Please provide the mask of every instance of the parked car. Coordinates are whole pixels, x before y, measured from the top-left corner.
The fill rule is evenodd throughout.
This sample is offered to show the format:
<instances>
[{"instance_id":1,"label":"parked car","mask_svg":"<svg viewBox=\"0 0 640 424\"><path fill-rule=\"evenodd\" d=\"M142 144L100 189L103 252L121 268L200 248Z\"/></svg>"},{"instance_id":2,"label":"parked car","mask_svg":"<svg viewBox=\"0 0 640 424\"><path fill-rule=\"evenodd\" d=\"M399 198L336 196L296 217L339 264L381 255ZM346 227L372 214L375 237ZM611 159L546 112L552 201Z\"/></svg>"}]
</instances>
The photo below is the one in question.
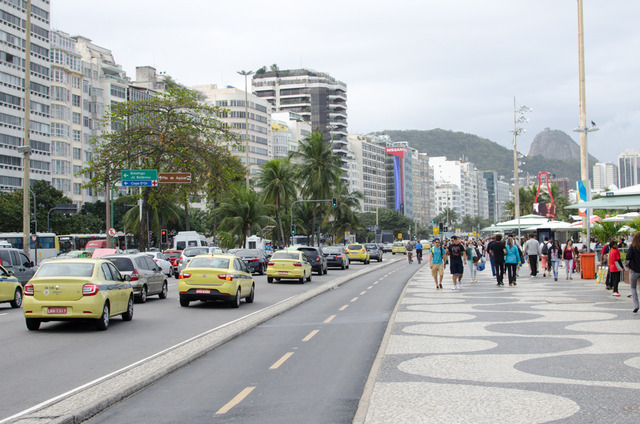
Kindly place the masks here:
<instances>
[{"instance_id":1,"label":"parked car","mask_svg":"<svg viewBox=\"0 0 640 424\"><path fill-rule=\"evenodd\" d=\"M158 294L160 299L166 299L168 292L168 283L160 268L153 261L150 257L142 253L136 254L129 254L106 256L102 258L113 262L122 275L130 277L130 281L136 300L143 304L149 296Z\"/></svg>"},{"instance_id":2,"label":"parked car","mask_svg":"<svg viewBox=\"0 0 640 424\"><path fill-rule=\"evenodd\" d=\"M397 253L407 254L406 253L405 243L400 241L401 242L394 242L392 250L392 254L394 255Z\"/></svg>"},{"instance_id":3,"label":"parked car","mask_svg":"<svg viewBox=\"0 0 640 424\"><path fill-rule=\"evenodd\" d=\"M19 280L2 266L0 266L0 302L9 302L12 308L17 308L21 307L23 298L23 288Z\"/></svg>"},{"instance_id":4,"label":"parked car","mask_svg":"<svg viewBox=\"0 0 640 424\"><path fill-rule=\"evenodd\" d=\"M134 301L133 291L127 277L122 275L112 262L102 259L80 258L78 259L64 259L47 262L41 265L35 275L24 287L23 310L27 328L32 331L40 329L41 322L82 319L94 320L97 330L107 330L112 316L121 315L124 322L133 319Z\"/></svg>"},{"instance_id":5,"label":"parked car","mask_svg":"<svg viewBox=\"0 0 640 424\"><path fill-rule=\"evenodd\" d=\"M350 262L357 261L362 262L365 264L370 264L370 257L369 253L363 244L350 244L346 246L346 251L349 258Z\"/></svg>"},{"instance_id":6,"label":"parked car","mask_svg":"<svg viewBox=\"0 0 640 424\"><path fill-rule=\"evenodd\" d=\"M383 258L383 251L378 244L372 243L367 243L364 245L368 252L371 260L376 260L379 262L381 262Z\"/></svg>"},{"instance_id":7,"label":"parked car","mask_svg":"<svg viewBox=\"0 0 640 424\"><path fill-rule=\"evenodd\" d=\"M257 273L263 276L266 271L268 260L266 254L263 250L259 249L240 249L232 253L242 259L252 273Z\"/></svg>"},{"instance_id":8,"label":"parked car","mask_svg":"<svg viewBox=\"0 0 640 424\"><path fill-rule=\"evenodd\" d=\"M295 279L302 284L306 281L311 281L312 268L306 256L303 252L296 250L281 250L273 253L267 268L267 282L270 283L284 279Z\"/></svg>"},{"instance_id":9,"label":"parked car","mask_svg":"<svg viewBox=\"0 0 640 424\"><path fill-rule=\"evenodd\" d=\"M323 253L323 249L319 247L309 246L293 246L294 249L301 251L305 254L309 263L311 264L313 271L317 272L318 275L327 274L328 267L327 263L327 259Z\"/></svg>"},{"instance_id":10,"label":"parked car","mask_svg":"<svg viewBox=\"0 0 640 424\"><path fill-rule=\"evenodd\" d=\"M161 269L163 274L167 276L171 276L173 272L172 271L172 266L166 255L161 252L155 251L150 252L145 252L145 254L151 258Z\"/></svg>"},{"instance_id":11,"label":"parked car","mask_svg":"<svg viewBox=\"0 0 640 424\"><path fill-rule=\"evenodd\" d=\"M218 254L214 255L206 254L197 256L191 259L188 265L179 275L179 300L181 306L186 307L194 300L209 301L220 300L228 302L233 308L238 308L242 297L248 303L253 303L255 294L255 282L245 263L239 258L233 255Z\"/></svg>"},{"instance_id":12,"label":"parked car","mask_svg":"<svg viewBox=\"0 0 640 424\"><path fill-rule=\"evenodd\" d=\"M166 250L163 252L168 259L172 266L172 273L175 278L178 278L179 272L179 267L178 267L180 256L181 258L182 251L180 250Z\"/></svg>"},{"instance_id":13,"label":"parked car","mask_svg":"<svg viewBox=\"0 0 640 424\"><path fill-rule=\"evenodd\" d=\"M21 249L13 248L0 248L0 263L8 272L13 274L20 282L24 286L33 276L36 270L34 264Z\"/></svg>"},{"instance_id":14,"label":"parked car","mask_svg":"<svg viewBox=\"0 0 640 424\"><path fill-rule=\"evenodd\" d=\"M327 260L327 267L338 267L344 270L349 268L349 260L348 256L344 247L340 246L332 246L323 248L323 252Z\"/></svg>"}]
</instances>

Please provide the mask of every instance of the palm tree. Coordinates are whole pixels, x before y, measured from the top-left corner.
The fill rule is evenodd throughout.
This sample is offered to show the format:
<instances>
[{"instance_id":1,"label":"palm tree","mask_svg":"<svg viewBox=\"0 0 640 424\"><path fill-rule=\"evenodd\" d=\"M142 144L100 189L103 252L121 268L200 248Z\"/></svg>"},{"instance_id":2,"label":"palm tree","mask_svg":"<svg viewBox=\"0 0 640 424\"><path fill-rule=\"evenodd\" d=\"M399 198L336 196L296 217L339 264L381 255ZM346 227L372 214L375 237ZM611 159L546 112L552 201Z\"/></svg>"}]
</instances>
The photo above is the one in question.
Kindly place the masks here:
<instances>
[{"instance_id":1,"label":"palm tree","mask_svg":"<svg viewBox=\"0 0 640 424\"><path fill-rule=\"evenodd\" d=\"M271 206L265 204L261 196L251 188L247 188L244 184L235 184L230 191L226 193L220 202L217 209L218 213L221 218L220 226L225 230L238 234L241 240L240 246L245 245L247 237L252 233L260 231L264 226L276 223L270 215Z\"/></svg>"},{"instance_id":2,"label":"palm tree","mask_svg":"<svg viewBox=\"0 0 640 424\"><path fill-rule=\"evenodd\" d=\"M341 239L346 231L356 232L366 227L361 223L357 213L361 207L361 201L364 197L362 193L358 191L353 192L349 192L345 184L338 184L336 194L337 206L331 209L325 218L324 223L328 223L330 216L333 220L331 228L332 235L336 235L334 240L334 244Z\"/></svg>"},{"instance_id":3,"label":"palm tree","mask_svg":"<svg viewBox=\"0 0 640 424\"><path fill-rule=\"evenodd\" d=\"M257 178L257 186L262 189L262 193L266 201L274 204L276 221L279 228L280 241L284 244L286 241L282 219L282 209L287 206L292 198L296 195L296 191L294 179L294 169L289 159L277 159L264 163L260 168Z\"/></svg>"},{"instance_id":4,"label":"palm tree","mask_svg":"<svg viewBox=\"0 0 640 424\"><path fill-rule=\"evenodd\" d=\"M305 199L312 200L325 200L331 198L335 188L339 183L342 172L340 166L340 158L333 154L331 144L324 143L322 132L314 132L300 143L297 151L290 153L290 157L300 161L296 166L296 176L301 185L301 194ZM313 207L313 223L315 223L318 204L314 202ZM313 230L312 232L310 244L313 244Z\"/></svg>"},{"instance_id":5,"label":"palm tree","mask_svg":"<svg viewBox=\"0 0 640 424\"><path fill-rule=\"evenodd\" d=\"M168 197L161 196L159 199L156 199L157 202L147 204L148 222L145 218L143 222L148 223L150 231L156 234L156 245L159 245L160 241L159 235L162 228L166 228L166 224L170 222L181 223L182 211L180 207L172 202ZM136 234L139 233L140 219L140 212L138 207L133 207L124 214L122 219L126 231ZM132 196L131 203L135 203Z\"/></svg>"},{"instance_id":6,"label":"palm tree","mask_svg":"<svg viewBox=\"0 0 640 424\"><path fill-rule=\"evenodd\" d=\"M533 185L529 187L520 187L519 190L520 216L526 215L533 214L534 211L533 206L537 191L537 187ZM505 210L507 210L512 218L515 218L515 200L511 200L505 203ZM540 201L540 197L538 200Z\"/></svg>"}]
</instances>

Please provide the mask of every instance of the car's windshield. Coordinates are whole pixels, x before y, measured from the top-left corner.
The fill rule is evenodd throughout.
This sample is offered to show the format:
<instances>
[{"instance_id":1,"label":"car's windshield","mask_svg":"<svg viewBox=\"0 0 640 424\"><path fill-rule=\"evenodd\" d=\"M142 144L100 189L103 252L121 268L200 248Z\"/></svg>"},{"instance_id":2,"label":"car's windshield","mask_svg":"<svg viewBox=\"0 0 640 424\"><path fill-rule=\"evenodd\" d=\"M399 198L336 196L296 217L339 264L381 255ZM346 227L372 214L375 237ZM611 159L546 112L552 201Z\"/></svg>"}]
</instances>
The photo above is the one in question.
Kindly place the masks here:
<instances>
[{"instance_id":1,"label":"car's windshield","mask_svg":"<svg viewBox=\"0 0 640 424\"><path fill-rule=\"evenodd\" d=\"M365 247L368 249L377 249L377 245L373 244L365 244Z\"/></svg>"},{"instance_id":2,"label":"car's windshield","mask_svg":"<svg viewBox=\"0 0 640 424\"><path fill-rule=\"evenodd\" d=\"M243 249L236 251L234 254L238 256L259 256L259 254L257 250L253 249Z\"/></svg>"},{"instance_id":3,"label":"car's windshield","mask_svg":"<svg viewBox=\"0 0 640 424\"><path fill-rule=\"evenodd\" d=\"M188 268L220 268L227 269L229 266L229 259L221 258L194 258L189 262Z\"/></svg>"},{"instance_id":4,"label":"car's windshield","mask_svg":"<svg viewBox=\"0 0 640 424\"><path fill-rule=\"evenodd\" d=\"M404 243L400 242L396 242L395 244L394 242L394 246L400 247L404 246Z\"/></svg>"},{"instance_id":5,"label":"car's windshield","mask_svg":"<svg viewBox=\"0 0 640 424\"><path fill-rule=\"evenodd\" d=\"M206 254L208 253L208 249L205 247L201 247L203 248L188 248L184 250L183 254L190 257L199 255Z\"/></svg>"},{"instance_id":6,"label":"car's windshield","mask_svg":"<svg viewBox=\"0 0 640 424\"><path fill-rule=\"evenodd\" d=\"M300 254L297 252L293 252L277 251L279 252L275 252L272 256L272 260L275 259L291 259L298 260Z\"/></svg>"},{"instance_id":7,"label":"car's windshield","mask_svg":"<svg viewBox=\"0 0 640 424\"><path fill-rule=\"evenodd\" d=\"M327 247L323 249L323 252L326 253L335 254L342 253L342 249L337 247Z\"/></svg>"},{"instance_id":8,"label":"car's windshield","mask_svg":"<svg viewBox=\"0 0 640 424\"><path fill-rule=\"evenodd\" d=\"M352 244L347 246L347 249L352 250L358 250L362 249L362 245L358 244Z\"/></svg>"},{"instance_id":9,"label":"car's windshield","mask_svg":"<svg viewBox=\"0 0 640 424\"><path fill-rule=\"evenodd\" d=\"M37 273L37 277L90 277L93 275L94 263L82 263L78 262L68 263L63 263L52 261L53 262L43 263Z\"/></svg>"},{"instance_id":10,"label":"car's windshield","mask_svg":"<svg viewBox=\"0 0 640 424\"><path fill-rule=\"evenodd\" d=\"M133 262L130 258L124 257L105 257L105 259L107 259L111 261L116 266L118 270L122 272L126 272L133 271L134 269Z\"/></svg>"}]
</instances>

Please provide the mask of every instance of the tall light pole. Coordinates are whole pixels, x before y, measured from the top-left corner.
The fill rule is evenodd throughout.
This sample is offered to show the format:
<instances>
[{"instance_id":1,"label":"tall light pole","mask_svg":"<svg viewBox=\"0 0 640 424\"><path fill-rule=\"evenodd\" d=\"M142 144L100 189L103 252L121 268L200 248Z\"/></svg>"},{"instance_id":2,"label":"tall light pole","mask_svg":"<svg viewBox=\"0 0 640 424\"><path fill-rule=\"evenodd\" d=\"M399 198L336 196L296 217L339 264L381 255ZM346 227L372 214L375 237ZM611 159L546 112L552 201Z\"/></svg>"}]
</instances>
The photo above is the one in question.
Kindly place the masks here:
<instances>
[{"instance_id":1,"label":"tall light pole","mask_svg":"<svg viewBox=\"0 0 640 424\"><path fill-rule=\"evenodd\" d=\"M521 236L520 217L519 181L519 173L517 147L517 136L522 134L527 131L523 128L518 127L518 125L529 121L524 114L527 112L533 112L533 109L526 106L522 106L517 109L515 95L514 98L514 118L513 139L514 161L514 197L515 213L518 225L518 242Z\"/></svg>"},{"instance_id":2,"label":"tall light pole","mask_svg":"<svg viewBox=\"0 0 640 424\"><path fill-rule=\"evenodd\" d=\"M579 126L573 130L580 133L581 174L581 179L585 182L586 186L587 202L591 200L591 185L589 179L587 133L599 130L592 120L592 127L587 127L586 118L586 101L585 78L584 41L583 18L583 4L582 0L578 0L578 32L579 54ZM587 208L585 217L583 215L583 229L586 233L586 240L587 252L591 252L590 245L590 209Z\"/></svg>"},{"instance_id":3,"label":"tall light pole","mask_svg":"<svg viewBox=\"0 0 640 424\"><path fill-rule=\"evenodd\" d=\"M30 198L29 194L30 186L30 155L31 151L30 142L30 114L31 110L30 103L30 67L31 61L30 57L31 49L31 0L27 0L26 5L26 33L25 56L25 82L24 121L23 119L24 128L23 145L17 150L23 154L23 247L24 251L28 256L30 245Z\"/></svg>"},{"instance_id":4,"label":"tall light pole","mask_svg":"<svg viewBox=\"0 0 640 424\"><path fill-rule=\"evenodd\" d=\"M246 177L246 187L249 188L250 169L249 158L249 137L248 114L248 98L247 77L253 74L253 71L243 71L238 71L238 74L243 75L245 83L245 152L247 172Z\"/></svg>"}]
</instances>

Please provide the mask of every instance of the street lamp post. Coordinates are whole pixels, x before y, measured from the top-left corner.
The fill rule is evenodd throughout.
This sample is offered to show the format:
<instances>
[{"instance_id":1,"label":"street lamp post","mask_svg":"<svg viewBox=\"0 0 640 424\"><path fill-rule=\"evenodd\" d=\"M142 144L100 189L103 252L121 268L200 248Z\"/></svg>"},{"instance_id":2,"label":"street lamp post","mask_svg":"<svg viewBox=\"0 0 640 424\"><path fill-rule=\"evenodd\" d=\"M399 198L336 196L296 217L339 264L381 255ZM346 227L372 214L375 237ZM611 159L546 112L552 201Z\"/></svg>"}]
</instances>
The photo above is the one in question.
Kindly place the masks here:
<instances>
[{"instance_id":1,"label":"street lamp post","mask_svg":"<svg viewBox=\"0 0 640 424\"><path fill-rule=\"evenodd\" d=\"M25 81L24 118L23 123L24 135L23 144L17 150L23 154L23 247L25 254L29 255L30 241L30 199L27 192L30 188L30 157L31 153L30 140L30 112L31 114L30 92L31 78L30 80L31 48L31 0L27 0L26 5L26 26L25 61Z\"/></svg>"},{"instance_id":2,"label":"street lamp post","mask_svg":"<svg viewBox=\"0 0 640 424\"><path fill-rule=\"evenodd\" d=\"M520 214L519 183L519 173L517 147L517 136L522 134L527 131L523 128L518 127L518 124L524 123L529 121L524 115L527 111L532 113L533 109L526 106L516 107L516 99L514 96L514 118L513 139L514 161L514 199L515 213L518 225L518 241L521 237Z\"/></svg>"},{"instance_id":3,"label":"street lamp post","mask_svg":"<svg viewBox=\"0 0 640 424\"><path fill-rule=\"evenodd\" d=\"M245 86L245 152L247 172L246 179L246 185L248 189L249 187L250 170L249 165L249 137L248 114L248 98L247 77L253 74L253 71L246 71L242 70L237 73L244 76Z\"/></svg>"}]
</instances>

